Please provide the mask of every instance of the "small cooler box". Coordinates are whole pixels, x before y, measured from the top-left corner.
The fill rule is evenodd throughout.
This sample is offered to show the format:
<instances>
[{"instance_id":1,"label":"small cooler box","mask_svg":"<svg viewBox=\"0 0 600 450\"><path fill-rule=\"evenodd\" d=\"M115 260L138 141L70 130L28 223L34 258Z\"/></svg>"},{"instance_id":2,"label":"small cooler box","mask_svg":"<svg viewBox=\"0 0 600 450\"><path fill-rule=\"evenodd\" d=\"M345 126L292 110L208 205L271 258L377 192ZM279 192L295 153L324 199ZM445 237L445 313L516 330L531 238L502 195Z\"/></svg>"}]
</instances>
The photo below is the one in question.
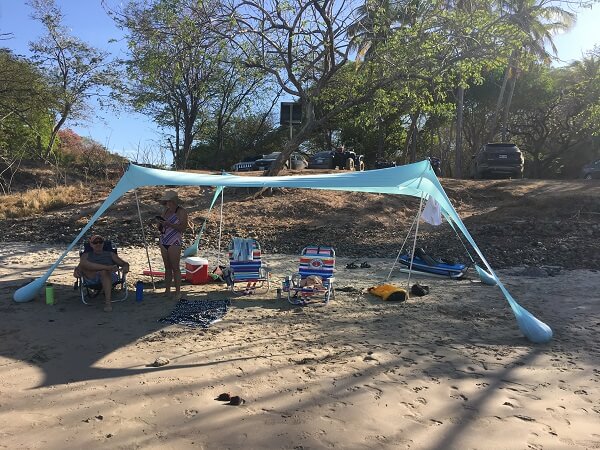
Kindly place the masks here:
<instances>
[{"instance_id":1,"label":"small cooler box","mask_svg":"<svg viewBox=\"0 0 600 450\"><path fill-rule=\"evenodd\" d=\"M203 258L195 257L189 257L185 259L185 267L186 271L185 275L185 279L193 284L203 284L209 282L208 271L208 260Z\"/></svg>"}]
</instances>

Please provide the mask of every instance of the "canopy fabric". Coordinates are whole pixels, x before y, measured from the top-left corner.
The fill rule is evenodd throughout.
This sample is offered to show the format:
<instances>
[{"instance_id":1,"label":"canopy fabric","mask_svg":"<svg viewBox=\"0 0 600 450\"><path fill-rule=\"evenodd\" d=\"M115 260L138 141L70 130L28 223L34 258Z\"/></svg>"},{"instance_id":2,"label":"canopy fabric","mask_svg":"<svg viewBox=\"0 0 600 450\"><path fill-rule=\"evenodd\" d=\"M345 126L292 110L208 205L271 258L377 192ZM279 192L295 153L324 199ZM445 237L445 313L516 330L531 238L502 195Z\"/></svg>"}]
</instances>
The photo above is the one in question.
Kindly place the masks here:
<instances>
[{"instance_id":1,"label":"canopy fabric","mask_svg":"<svg viewBox=\"0 0 600 450\"><path fill-rule=\"evenodd\" d=\"M445 217L456 225L481 259L512 309L522 333L533 342L538 343L548 342L552 337L552 330L519 305L502 284L481 252L452 205L433 170L428 159L417 163L371 171L293 176L255 177L228 174L212 175L179 172L147 168L131 164L108 197L66 250L48 270L46 274L16 291L13 297L15 302L26 302L32 300L64 257L68 254L100 216L117 200L128 191L145 186L211 186L219 188L231 187L236 188L297 188L362 192L386 194L407 195L427 199L432 196L438 202Z\"/></svg>"}]
</instances>

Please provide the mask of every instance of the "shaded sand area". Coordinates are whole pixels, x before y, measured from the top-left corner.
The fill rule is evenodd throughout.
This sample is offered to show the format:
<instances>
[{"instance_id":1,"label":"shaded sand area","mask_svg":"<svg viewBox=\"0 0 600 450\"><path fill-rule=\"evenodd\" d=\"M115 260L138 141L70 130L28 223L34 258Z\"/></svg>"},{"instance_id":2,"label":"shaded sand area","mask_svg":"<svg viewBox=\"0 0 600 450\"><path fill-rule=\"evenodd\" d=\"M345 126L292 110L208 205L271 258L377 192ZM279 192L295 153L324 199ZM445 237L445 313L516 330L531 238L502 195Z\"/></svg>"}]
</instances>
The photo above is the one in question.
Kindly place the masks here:
<instances>
[{"instance_id":1,"label":"shaded sand area","mask_svg":"<svg viewBox=\"0 0 600 450\"><path fill-rule=\"evenodd\" d=\"M512 313L498 289L469 280L412 278L430 286L431 294L402 303L387 303L363 293L366 288L385 279L391 267L391 260L369 259L370 269L345 270L348 259L338 258L336 298L326 307L297 308L277 299L275 292L231 299L231 307L222 320L205 330L157 322L171 312L175 303L152 291L150 279L138 275L146 267L144 250L125 248L119 253L132 264L131 285L141 278L147 282L143 303L135 303L133 294L110 313L103 313L101 305L83 306L73 288L72 270L78 259L73 251L50 279L55 285L56 305L46 305L41 297L24 305L12 302L12 292L25 280L42 274L64 249L3 242L0 251L0 448L167 448L400 449L552 449L600 447L600 273L582 270L561 272L551 277L526 277L519 268L499 272L502 280L519 303L553 328L556 337L547 345L532 345L521 336ZM222 285L184 286L187 299L230 299ZM296 255L267 255L275 280L294 271ZM214 399L223 391L242 396L247 402L235 407ZM162 367L150 366L160 356L170 361ZM406 283L406 276L398 272L392 280ZM158 252L154 247L150 255L157 265Z\"/></svg>"}]
</instances>

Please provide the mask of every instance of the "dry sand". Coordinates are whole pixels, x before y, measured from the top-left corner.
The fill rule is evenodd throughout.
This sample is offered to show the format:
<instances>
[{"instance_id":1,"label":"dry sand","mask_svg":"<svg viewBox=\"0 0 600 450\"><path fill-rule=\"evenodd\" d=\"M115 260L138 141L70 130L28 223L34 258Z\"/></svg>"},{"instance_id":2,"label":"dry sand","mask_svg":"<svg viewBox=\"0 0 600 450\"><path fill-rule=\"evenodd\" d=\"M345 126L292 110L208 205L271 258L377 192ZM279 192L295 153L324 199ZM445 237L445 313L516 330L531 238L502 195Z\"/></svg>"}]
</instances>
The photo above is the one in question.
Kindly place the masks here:
<instances>
[{"instance_id":1,"label":"dry sand","mask_svg":"<svg viewBox=\"0 0 600 450\"><path fill-rule=\"evenodd\" d=\"M468 280L415 279L430 286L431 294L402 303L387 303L364 293L364 289L384 280L392 264L390 260L372 259L370 269L345 270L346 259L338 257L337 296L328 306L299 308L277 299L274 291L235 299L223 320L205 329L158 323L175 306L147 284L143 302L137 304L133 298L115 305L113 313L103 313L101 305L83 306L73 288L72 270L78 259L73 251L52 276L57 304L47 306L41 297L30 303L14 304L11 293L26 280L41 275L64 249L5 242L0 250L0 338L0 448L21 448L220 448L469 449L526 449L600 448L600 302L600 272L577 270L540 278L525 277L515 269L500 272L501 278L518 302L554 329L554 339L547 345L532 345L520 333L512 313L498 289ZM187 299L219 299L229 297L222 285L184 286ZM298 257L267 254L275 278L292 273ZM132 264L131 284L138 280L146 259L143 249L122 249L120 254ZM247 403L233 407L214 399L223 391L242 396ZM160 356L171 362L161 367L150 366ZM406 276L398 273L392 281L405 284ZM151 248L151 258L157 262L158 250Z\"/></svg>"}]
</instances>

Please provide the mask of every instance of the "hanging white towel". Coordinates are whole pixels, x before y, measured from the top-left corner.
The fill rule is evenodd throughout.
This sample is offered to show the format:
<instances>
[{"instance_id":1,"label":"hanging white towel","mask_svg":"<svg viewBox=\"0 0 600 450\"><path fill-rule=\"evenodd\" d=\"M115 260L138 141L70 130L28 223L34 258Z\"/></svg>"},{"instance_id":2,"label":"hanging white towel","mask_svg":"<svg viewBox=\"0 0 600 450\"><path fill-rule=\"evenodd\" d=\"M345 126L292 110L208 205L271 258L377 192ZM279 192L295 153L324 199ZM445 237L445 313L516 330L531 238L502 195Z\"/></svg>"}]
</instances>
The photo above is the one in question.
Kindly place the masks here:
<instances>
[{"instance_id":1,"label":"hanging white towel","mask_svg":"<svg viewBox=\"0 0 600 450\"><path fill-rule=\"evenodd\" d=\"M422 212L421 219L427 223L436 226L441 225L442 221L441 211L439 203L430 195L425 207Z\"/></svg>"},{"instance_id":2,"label":"hanging white towel","mask_svg":"<svg viewBox=\"0 0 600 450\"><path fill-rule=\"evenodd\" d=\"M241 251L240 257L242 261L252 261L253 259L254 240L252 239L244 239L244 240L241 245L242 250Z\"/></svg>"}]
</instances>

